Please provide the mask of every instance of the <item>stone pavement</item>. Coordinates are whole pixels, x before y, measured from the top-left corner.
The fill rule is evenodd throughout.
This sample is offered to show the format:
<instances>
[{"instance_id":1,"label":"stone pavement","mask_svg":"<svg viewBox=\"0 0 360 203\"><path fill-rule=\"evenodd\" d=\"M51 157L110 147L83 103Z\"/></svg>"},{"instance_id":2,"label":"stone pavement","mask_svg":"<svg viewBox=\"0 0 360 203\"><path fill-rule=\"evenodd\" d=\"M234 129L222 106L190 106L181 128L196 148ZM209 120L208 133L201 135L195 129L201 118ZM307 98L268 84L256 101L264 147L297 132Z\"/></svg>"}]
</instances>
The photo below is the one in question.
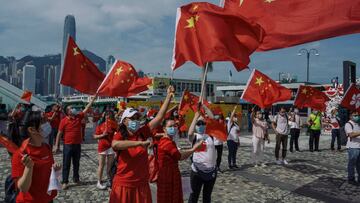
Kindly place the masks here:
<instances>
[{"instance_id":1,"label":"stone pavement","mask_svg":"<svg viewBox=\"0 0 360 203\"><path fill-rule=\"evenodd\" d=\"M268 166L264 168L255 168L251 163L251 135L245 135L241 137L241 145L237 155L240 168L236 170L227 170L227 150L225 146L223 157L222 166L225 172L218 175L212 196L213 202L262 202L266 203L275 202L332 202L336 203L347 202L360 202L360 187L349 185L346 181L346 170L347 158L346 149L342 152L333 152L329 150L330 140L330 136L322 136L320 144L321 152L309 152L307 149L308 137L304 135L300 136L300 145L302 152L288 153L288 157L289 165L286 166L274 164L274 135L271 135L272 142L266 148L264 159L268 162ZM100 191L96 189L97 151L95 142L90 140L83 144L81 163L81 178L83 185L69 188L69 190L60 192L57 198L54 202L108 202L109 191ZM10 163L7 154L3 148L0 148L0 203L4 196L4 188L3 184L6 177L10 172ZM189 176L190 161L188 160L180 163L181 172L183 176ZM190 145L184 140L180 140L180 146L185 147ZM152 186L154 199L156 195L156 186ZM61 155L55 155L56 159L61 163Z\"/></svg>"}]
</instances>

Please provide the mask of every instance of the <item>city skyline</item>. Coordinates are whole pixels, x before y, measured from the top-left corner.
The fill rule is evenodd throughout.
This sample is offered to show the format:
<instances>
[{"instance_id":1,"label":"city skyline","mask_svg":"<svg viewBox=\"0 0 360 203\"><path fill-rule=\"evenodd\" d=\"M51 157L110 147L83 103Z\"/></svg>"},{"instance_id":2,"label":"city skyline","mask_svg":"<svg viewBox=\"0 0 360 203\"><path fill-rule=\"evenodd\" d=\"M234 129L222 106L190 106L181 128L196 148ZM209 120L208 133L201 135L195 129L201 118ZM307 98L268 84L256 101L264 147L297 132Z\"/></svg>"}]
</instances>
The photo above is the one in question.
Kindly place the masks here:
<instances>
[{"instance_id":1,"label":"city skyline","mask_svg":"<svg viewBox=\"0 0 360 203\"><path fill-rule=\"evenodd\" d=\"M14 2L3 3L0 25L0 43L5 45L0 48L0 55L20 57L28 54L40 56L46 54L61 53L61 39L64 17L69 14L75 15L77 25L77 42L80 47L91 50L105 60L110 55L133 64L137 70L142 70L146 73L150 72L171 74L170 66L172 53L175 22L176 8L192 1L165 1L155 0L150 6L143 1L125 1L121 3L110 1L104 3L93 1L81 1L71 4L67 1L55 2L36 1L32 4L24 4L15 6ZM354 34L315 42L284 49L265 52L257 52L252 55L249 67L259 69L276 80L281 72L291 73L297 76L299 81L306 81L306 56L297 56L298 51L302 48L315 48L319 50L320 56L311 56L310 63L310 82L329 83L331 78L338 76L342 81L342 60L350 60L360 64L360 56L354 42L360 41L360 34ZM209 74L209 79L227 80L229 75L222 72L232 70L234 82L246 82L251 71L236 72L230 63L223 62L214 64L214 72ZM174 77L191 78L200 78L201 69L192 64L188 63L175 72ZM49 9L42 12L34 12L36 17L29 17L26 13L32 9L36 10L40 2ZM26 39L17 33L28 33ZM217 0L207 1L218 5ZM24 12L22 15L16 8ZM16 19L10 18L17 14ZM41 23L44 27L37 27ZM323 74L326 70L327 74Z\"/></svg>"}]
</instances>

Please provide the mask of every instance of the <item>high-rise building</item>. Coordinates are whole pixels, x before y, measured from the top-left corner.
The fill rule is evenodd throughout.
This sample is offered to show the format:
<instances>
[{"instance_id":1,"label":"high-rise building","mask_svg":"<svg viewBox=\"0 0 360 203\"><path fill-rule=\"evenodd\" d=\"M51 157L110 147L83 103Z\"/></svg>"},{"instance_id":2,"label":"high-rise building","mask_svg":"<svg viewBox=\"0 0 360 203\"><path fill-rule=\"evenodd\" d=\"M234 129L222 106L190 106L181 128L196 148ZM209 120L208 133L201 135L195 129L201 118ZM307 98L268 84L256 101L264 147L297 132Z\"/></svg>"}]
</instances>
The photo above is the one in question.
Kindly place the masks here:
<instances>
[{"instance_id":1,"label":"high-rise building","mask_svg":"<svg viewBox=\"0 0 360 203\"><path fill-rule=\"evenodd\" d=\"M61 61L63 65L65 51L67 44L67 40L69 35L70 36L76 41L76 30L75 17L72 15L67 15L65 18L64 27L63 40L62 55L62 59ZM72 88L66 87L62 85L60 87L60 93L62 96L67 95L71 95L74 91Z\"/></svg>"},{"instance_id":2,"label":"high-rise building","mask_svg":"<svg viewBox=\"0 0 360 203\"><path fill-rule=\"evenodd\" d=\"M108 73L115 61L115 57L111 55L109 55L107 59L106 70L106 75Z\"/></svg>"},{"instance_id":3,"label":"high-rise building","mask_svg":"<svg viewBox=\"0 0 360 203\"><path fill-rule=\"evenodd\" d=\"M55 70L53 84L54 82L54 94L57 96L61 95L60 94L60 86L59 84L61 71L61 67L62 66L58 65L54 67Z\"/></svg>"},{"instance_id":4,"label":"high-rise building","mask_svg":"<svg viewBox=\"0 0 360 203\"><path fill-rule=\"evenodd\" d=\"M34 93L35 93L36 83L36 79L35 81L36 75L36 67L33 65L25 65L23 68L23 80L22 89L24 90L28 90Z\"/></svg>"}]
</instances>

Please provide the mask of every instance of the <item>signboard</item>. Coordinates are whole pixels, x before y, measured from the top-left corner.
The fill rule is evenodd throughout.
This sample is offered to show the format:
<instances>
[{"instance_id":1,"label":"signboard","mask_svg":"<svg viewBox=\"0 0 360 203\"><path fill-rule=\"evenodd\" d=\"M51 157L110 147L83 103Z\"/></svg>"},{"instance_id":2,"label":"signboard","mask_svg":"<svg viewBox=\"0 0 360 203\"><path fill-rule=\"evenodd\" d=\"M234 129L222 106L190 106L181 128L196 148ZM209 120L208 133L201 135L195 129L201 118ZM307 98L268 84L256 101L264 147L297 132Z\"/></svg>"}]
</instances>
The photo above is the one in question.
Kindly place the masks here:
<instances>
[{"instance_id":1,"label":"signboard","mask_svg":"<svg viewBox=\"0 0 360 203\"><path fill-rule=\"evenodd\" d=\"M149 90L151 90L156 94L165 94L167 91L167 89L170 84L170 79L168 78L159 78L155 77L154 76L153 81L152 85L149 88Z\"/></svg>"}]
</instances>

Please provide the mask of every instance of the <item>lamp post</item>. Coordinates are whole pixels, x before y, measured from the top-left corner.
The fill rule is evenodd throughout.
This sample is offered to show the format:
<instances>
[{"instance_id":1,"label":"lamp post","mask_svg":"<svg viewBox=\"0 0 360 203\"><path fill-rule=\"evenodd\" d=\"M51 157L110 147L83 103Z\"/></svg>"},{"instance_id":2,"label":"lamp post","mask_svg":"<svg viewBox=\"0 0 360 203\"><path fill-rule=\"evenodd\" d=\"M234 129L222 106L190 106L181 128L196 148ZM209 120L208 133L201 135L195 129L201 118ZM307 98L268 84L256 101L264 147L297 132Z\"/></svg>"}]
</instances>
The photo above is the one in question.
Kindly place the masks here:
<instances>
[{"instance_id":1,"label":"lamp post","mask_svg":"<svg viewBox=\"0 0 360 203\"><path fill-rule=\"evenodd\" d=\"M306 54L307 58L307 83L309 82L309 65L310 57L311 53L315 55L315 56L319 56L319 53L317 49L310 49L310 50L303 48L304 49L300 49L298 53L298 56L302 56L302 54Z\"/></svg>"}]
</instances>

